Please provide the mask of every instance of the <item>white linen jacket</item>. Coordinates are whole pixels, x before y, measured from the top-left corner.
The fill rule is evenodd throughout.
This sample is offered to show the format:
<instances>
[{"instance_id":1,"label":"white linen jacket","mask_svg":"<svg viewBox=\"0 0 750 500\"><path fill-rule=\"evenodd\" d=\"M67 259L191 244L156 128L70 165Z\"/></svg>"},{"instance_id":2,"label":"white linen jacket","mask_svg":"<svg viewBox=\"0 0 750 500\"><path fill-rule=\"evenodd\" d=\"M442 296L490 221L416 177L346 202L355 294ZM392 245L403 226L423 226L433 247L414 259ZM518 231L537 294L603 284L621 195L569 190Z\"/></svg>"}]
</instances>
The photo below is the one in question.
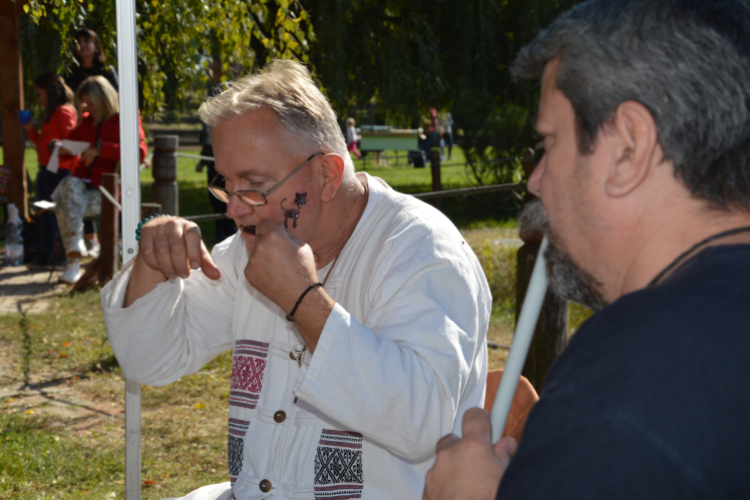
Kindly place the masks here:
<instances>
[{"instance_id":1,"label":"white linen jacket","mask_svg":"<svg viewBox=\"0 0 750 500\"><path fill-rule=\"evenodd\" d=\"M382 180L367 176L370 188L369 204L324 287L337 304L327 321L314 353L299 362L302 340L281 309L249 285L243 274L249 255L239 234L214 247L213 257L223 276L213 282L200 273L162 283L127 309L121 308L132 265L128 264L101 292L111 345L127 378L151 385L166 385L194 372L223 351L233 348L233 367L229 406L228 458L232 492L236 499L394 499L421 498L425 473L433 464L436 441L451 431L460 433L460 421L467 408L483 405L487 365L486 335L492 300L484 274L473 252L452 223L433 207L389 188Z\"/></svg>"}]
</instances>

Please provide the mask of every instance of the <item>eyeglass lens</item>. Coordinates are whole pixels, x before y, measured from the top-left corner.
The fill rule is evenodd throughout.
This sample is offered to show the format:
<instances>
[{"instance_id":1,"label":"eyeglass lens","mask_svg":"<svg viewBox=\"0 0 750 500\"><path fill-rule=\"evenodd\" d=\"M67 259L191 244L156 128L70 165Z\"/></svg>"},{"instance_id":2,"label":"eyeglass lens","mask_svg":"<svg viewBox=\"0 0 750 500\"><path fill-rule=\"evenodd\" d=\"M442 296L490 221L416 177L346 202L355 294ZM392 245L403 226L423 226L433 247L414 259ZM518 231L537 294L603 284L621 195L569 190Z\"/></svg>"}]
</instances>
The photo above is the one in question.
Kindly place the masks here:
<instances>
[{"instance_id":1,"label":"eyeglass lens","mask_svg":"<svg viewBox=\"0 0 750 500\"><path fill-rule=\"evenodd\" d=\"M241 191L236 193L244 203L251 205L262 205L266 203L266 201L262 193L251 191L242 192ZM225 189L215 186L209 186L209 190L216 198L225 203L229 203L231 196Z\"/></svg>"}]
</instances>

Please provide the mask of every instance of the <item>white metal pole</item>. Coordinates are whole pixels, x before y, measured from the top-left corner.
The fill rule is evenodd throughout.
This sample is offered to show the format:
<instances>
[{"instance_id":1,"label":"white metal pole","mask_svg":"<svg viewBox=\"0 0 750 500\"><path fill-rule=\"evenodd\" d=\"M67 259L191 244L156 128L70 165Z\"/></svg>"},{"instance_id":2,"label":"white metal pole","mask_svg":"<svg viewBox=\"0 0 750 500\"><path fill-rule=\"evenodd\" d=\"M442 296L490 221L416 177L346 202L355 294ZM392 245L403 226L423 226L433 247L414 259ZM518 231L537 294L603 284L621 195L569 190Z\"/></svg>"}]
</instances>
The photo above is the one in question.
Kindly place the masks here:
<instances>
[{"instance_id":1,"label":"white metal pole","mask_svg":"<svg viewBox=\"0 0 750 500\"><path fill-rule=\"evenodd\" d=\"M493 444L499 440L505 427L511 406L539 317L548 286L544 253L549 244L546 235L541 243L516 328L514 337L500 384L497 391L491 414Z\"/></svg>"},{"instance_id":2,"label":"white metal pole","mask_svg":"<svg viewBox=\"0 0 750 500\"><path fill-rule=\"evenodd\" d=\"M118 46L120 126L121 158L123 265L135 256L137 249L135 235L135 230L140 217L140 206L138 100L136 22L135 0L116 0L117 18L117 42ZM125 400L126 422L126 465L125 494L126 500L141 500L141 388L137 382L126 380L126 396Z\"/></svg>"}]
</instances>

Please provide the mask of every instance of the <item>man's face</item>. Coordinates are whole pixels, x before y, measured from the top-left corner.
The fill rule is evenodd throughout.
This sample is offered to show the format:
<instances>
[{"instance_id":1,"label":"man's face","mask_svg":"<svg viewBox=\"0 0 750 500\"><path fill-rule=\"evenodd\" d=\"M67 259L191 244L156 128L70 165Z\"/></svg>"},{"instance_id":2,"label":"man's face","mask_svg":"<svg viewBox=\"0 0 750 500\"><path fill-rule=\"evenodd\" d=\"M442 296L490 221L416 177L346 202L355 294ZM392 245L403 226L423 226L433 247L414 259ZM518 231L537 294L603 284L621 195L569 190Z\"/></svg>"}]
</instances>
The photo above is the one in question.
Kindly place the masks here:
<instances>
[{"instance_id":1,"label":"man's face","mask_svg":"<svg viewBox=\"0 0 750 500\"><path fill-rule=\"evenodd\" d=\"M531 176L528 183L530 191L540 197L549 221L548 231L553 249L548 256L561 258L551 259L550 265L556 263L580 269L582 279L590 285L593 290L600 294L600 286L596 280L596 274L599 269L596 264L596 242L600 235L601 223L597 218L598 192L597 187L601 181L595 167L602 158L601 148L596 148L592 154L583 156L579 153L577 145L575 114L570 102L555 84L559 61L554 59L547 64L542 81L542 92L536 128L544 141L545 154ZM567 297L579 301L578 297ZM586 304L594 307L598 304ZM570 276L567 271L563 275Z\"/></svg>"},{"instance_id":2,"label":"man's face","mask_svg":"<svg viewBox=\"0 0 750 500\"><path fill-rule=\"evenodd\" d=\"M311 151L301 158L293 157L285 151L285 143L288 139L283 127L275 113L267 109L258 109L219 123L212 128L212 140L216 163L216 171L226 179L226 191L233 192L250 189L265 192L277 184L316 151ZM256 237L251 232L260 220L267 220L279 225L286 223L287 230L302 240L309 243L315 233L315 227L320 209L320 204L314 181L313 168L320 159L318 155L267 196L266 205L252 207L239 200L238 196L232 195L227 207L227 215L232 218L240 229L242 238L246 241L248 250L252 251Z\"/></svg>"}]
</instances>

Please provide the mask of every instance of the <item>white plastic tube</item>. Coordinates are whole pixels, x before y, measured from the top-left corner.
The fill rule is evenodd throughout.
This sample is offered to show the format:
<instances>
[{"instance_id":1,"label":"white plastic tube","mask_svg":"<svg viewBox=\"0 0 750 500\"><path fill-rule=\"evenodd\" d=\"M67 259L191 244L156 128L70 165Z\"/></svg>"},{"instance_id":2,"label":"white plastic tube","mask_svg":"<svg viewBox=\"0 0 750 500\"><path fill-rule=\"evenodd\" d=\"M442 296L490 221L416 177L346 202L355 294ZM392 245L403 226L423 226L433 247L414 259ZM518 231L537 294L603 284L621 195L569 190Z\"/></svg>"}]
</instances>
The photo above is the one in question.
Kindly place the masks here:
<instances>
[{"instance_id":1,"label":"white plastic tube","mask_svg":"<svg viewBox=\"0 0 750 500\"><path fill-rule=\"evenodd\" d=\"M541 243L516 327L514 337L500 384L496 395L491 414L493 444L498 441L502 436L530 345L541 311L548 285L544 252L549 244L546 235Z\"/></svg>"},{"instance_id":2,"label":"white plastic tube","mask_svg":"<svg viewBox=\"0 0 750 500\"><path fill-rule=\"evenodd\" d=\"M116 0L117 22L117 36L119 79L119 112L121 152L122 217L123 264L135 257L136 251L135 229L140 218L140 188L138 110L136 19L135 0ZM139 383L126 379L125 416L126 439L125 446L126 471L125 484L125 500L141 500L141 389Z\"/></svg>"}]
</instances>

